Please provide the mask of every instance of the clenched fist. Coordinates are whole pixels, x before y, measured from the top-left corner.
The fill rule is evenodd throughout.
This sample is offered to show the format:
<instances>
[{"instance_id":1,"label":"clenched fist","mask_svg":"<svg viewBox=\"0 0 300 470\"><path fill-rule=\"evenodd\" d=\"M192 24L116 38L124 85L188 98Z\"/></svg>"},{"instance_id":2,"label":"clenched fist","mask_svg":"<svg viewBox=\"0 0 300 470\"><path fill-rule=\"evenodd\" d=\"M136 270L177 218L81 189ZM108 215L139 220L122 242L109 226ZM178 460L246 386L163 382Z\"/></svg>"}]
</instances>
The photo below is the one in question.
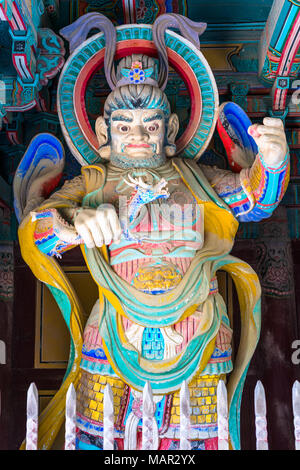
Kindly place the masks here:
<instances>
[{"instance_id":1,"label":"clenched fist","mask_svg":"<svg viewBox=\"0 0 300 470\"><path fill-rule=\"evenodd\" d=\"M74 225L76 230L83 240L83 241L88 248L101 247L103 244L108 245L113 241L117 243L121 240L121 228L118 216L113 205L109 204L102 204L97 209L89 208L82 208L75 218Z\"/></svg>"},{"instance_id":2,"label":"clenched fist","mask_svg":"<svg viewBox=\"0 0 300 470\"><path fill-rule=\"evenodd\" d=\"M287 153L288 149L283 123L281 119L276 118L266 117L263 121L263 125L255 124L249 127L248 132L254 139L263 158L265 163L270 167L275 167L280 166Z\"/></svg>"}]
</instances>

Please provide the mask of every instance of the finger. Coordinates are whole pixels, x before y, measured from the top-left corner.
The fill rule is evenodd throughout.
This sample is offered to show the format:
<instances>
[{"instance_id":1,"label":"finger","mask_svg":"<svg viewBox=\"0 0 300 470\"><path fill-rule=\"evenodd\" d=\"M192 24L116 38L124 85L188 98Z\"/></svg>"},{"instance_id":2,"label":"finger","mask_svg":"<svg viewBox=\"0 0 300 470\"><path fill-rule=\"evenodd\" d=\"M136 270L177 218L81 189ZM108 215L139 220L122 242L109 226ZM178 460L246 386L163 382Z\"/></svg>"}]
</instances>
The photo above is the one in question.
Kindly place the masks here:
<instances>
[{"instance_id":1,"label":"finger","mask_svg":"<svg viewBox=\"0 0 300 470\"><path fill-rule=\"evenodd\" d=\"M258 140L259 144L274 143L279 144L283 147L285 144L285 142L280 137L273 134L263 134Z\"/></svg>"},{"instance_id":2,"label":"finger","mask_svg":"<svg viewBox=\"0 0 300 470\"><path fill-rule=\"evenodd\" d=\"M109 212L108 218L112 232L113 236L113 240L117 242L120 241L121 237L122 231L119 219L116 213L117 212L111 212L110 214Z\"/></svg>"},{"instance_id":3,"label":"finger","mask_svg":"<svg viewBox=\"0 0 300 470\"><path fill-rule=\"evenodd\" d=\"M259 132L258 134L257 129L259 125L257 124L252 124L248 129L248 133L254 138L259 137Z\"/></svg>"},{"instance_id":4,"label":"finger","mask_svg":"<svg viewBox=\"0 0 300 470\"><path fill-rule=\"evenodd\" d=\"M102 231L99 225L95 219L92 219L87 222L87 223L95 244L97 247L101 247L104 243L104 239Z\"/></svg>"},{"instance_id":5,"label":"finger","mask_svg":"<svg viewBox=\"0 0 300 470\"><path fill-rule=\"evenodd\" d=\"M254 124L250 126L249 126L248 130L248 134L253 138L257 145L257 142L261 135L258 131L257 128L258 128L258 124Z\"/></svg>"},{"instance_id":6,"label":"finger","mask_svg":"<svg viewBox=\"0 0 300 470\"><path fill-rule=\"evenodd\" d=\"M272 151L273 155L278 154L278 155L282 154L283 157L286 152L286 144L280 138L273 135L271 135L263 134L258 140L257 144L259 149L263 154L266 152Z\"/></svg>"},{"instance_id":7,"label":"finger","mask_svg":"<svg viewBox=\"0 0 300 470\"><path fill-rule=\"evenodd\" d=\"M94 248L95 246L94 240L91 233L89 229L86 225L77 224L77 226L75 223L75 227L77 231L83 240L85 245L89 248Z\"/></svg>"},{"instance_id":8,"label":"finger","mask_svg":"<svg viewBox=\"0 0 300 470\"><path fill-rule=\"evenodd\" d=\"M283 129L283 128L274 127L261 125L258 125L257 128L257 132L260 134L271 134L279 136L283 138L285 138L285 133Z\"/></svg>"},{"instance_id":9,"label":"finger","mask_svg":"<svg viewBox=\"0 0 300 470\"><path fill-rule=\"evenodd\" d=\"M107 217L103 217L103 213L102 215L101 219L101 223L97 216L97 219L101 228L101 233L102 231L103 238L105 245L109 245L111 243L113 236L111 228Z\"/></svg>"},{"instance_id":10,"label":"finger","mask_svg":"<svg viewBox=\"0 0 300 470\"><path fill-rule=\"evenodd\" d=\"M282 120L278 118L266 117L263 119L263 123L265 126L278 128L283 129L284 129L284 125Z\"/></svg>"}]
</instances>

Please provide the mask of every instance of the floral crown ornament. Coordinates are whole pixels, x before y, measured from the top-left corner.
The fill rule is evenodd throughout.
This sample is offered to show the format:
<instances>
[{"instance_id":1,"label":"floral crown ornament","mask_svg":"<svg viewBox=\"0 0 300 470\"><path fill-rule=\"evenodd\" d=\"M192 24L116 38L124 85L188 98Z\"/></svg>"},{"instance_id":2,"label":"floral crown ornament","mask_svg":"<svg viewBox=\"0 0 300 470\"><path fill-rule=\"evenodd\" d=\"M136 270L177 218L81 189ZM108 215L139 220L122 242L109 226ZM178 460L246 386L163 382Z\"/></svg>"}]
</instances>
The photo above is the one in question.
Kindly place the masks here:
<instances>
[{"instance_id":1,"label":"floral crown ornament","mask_svg":"<svg viewBox=\"0 0 300 470\"><path fill-rule=\"evenodd\" d=\"M143 69L142 62L138 61L133 61L130 69L122 68L120 72L121 72L122 78L117 82L116 87L122 86L130 84L138 84L149 85L159 87L157 80L151 77L154 73L154 67L151 67Z\"/></svg>"}]
</instances>

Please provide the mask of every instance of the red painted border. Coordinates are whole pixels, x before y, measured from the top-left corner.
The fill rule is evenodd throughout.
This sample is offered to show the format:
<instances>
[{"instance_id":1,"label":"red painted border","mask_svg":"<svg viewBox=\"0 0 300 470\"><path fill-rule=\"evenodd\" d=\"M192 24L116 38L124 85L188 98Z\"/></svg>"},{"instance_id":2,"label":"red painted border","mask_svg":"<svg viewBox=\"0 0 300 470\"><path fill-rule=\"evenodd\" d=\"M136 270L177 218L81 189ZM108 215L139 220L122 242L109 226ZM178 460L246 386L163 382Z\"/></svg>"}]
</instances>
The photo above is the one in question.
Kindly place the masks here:
<instances>
[{"instance_id":1,"label":"red painted border","mask_svg":"<svg viewBox=\"0 0 300 470\"><path fill-rule=\"evenodd\" d=\"M291 48L290 43L292 42L295 35L299 26L300 14L299 12L290 31L286 42L281 55L278 67L276 72L275 79L279 76L283 76L288 77L289 75L297 53L299 48L300 39L296 41L296 45ZM274 93L273 101L273 110L277 111L280 110L284 110L286 107L286 102L288 91L276 89ZM287 61L287 56L289 60L288 66L284 71L283 66Z\"/></svg>"},{"instance_id":2,"label":"red painted border","mask_svg":"<svg viewBox=\"0 0 300 470\"><path fill-rule=\"evenodd\" d=\"M189 91L191 102L191 114L189 123L186 129L180 138L176 143L178 154L184 149L193 137L199 125L202 112L202 100L200 87L196 77L192 69L180 55L168 48L167 50L170 64L174 69L183 79ZM86 110L85 98L88 82L96 71L103 67L105 49L102 49L91 58L82 69L79 74L76 81L73 98L76 117L81 130L85 138L92 146L96 151L98 148L98 142L89 122ZM127 40L117 43L115 59L117 60L128 55L142 53L154 57L158 56L156 50L154 43L147 40L137 40Z\"/></svg>"},{"instance_id":3,"label":"red painted border","mask_svg":"<svg viewBox=\"0 0 300 470\"><path fill-rule=\"evenodd\" d=\"M23 19L22 13L20 11L15 2L13 4L13 10L16 16L19 20L21 24L21 26L18 24L19 29L25 31L27 30L25 23Z\"/></svg>"}]
</instances>

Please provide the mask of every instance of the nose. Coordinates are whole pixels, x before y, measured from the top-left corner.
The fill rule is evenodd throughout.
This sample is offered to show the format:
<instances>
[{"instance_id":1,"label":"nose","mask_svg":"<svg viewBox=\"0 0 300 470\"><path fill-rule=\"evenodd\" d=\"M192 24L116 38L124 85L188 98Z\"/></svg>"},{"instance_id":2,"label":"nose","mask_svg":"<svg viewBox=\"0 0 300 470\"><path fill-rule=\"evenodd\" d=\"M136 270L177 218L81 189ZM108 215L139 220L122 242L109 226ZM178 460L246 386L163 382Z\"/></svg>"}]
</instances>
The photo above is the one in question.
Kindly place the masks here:
<instances>
[{"instance_id":1,"label":"nose","mask_svg":"<svg viewBox=\"0 0 300 470\"><path fill-rule=\"evenodd\" d=\"M137 125L132 128L131 136L132 140L136 140L135 139L147 141L149 139L149 135L143 125Z\"/></svg>"}]
</instances>

